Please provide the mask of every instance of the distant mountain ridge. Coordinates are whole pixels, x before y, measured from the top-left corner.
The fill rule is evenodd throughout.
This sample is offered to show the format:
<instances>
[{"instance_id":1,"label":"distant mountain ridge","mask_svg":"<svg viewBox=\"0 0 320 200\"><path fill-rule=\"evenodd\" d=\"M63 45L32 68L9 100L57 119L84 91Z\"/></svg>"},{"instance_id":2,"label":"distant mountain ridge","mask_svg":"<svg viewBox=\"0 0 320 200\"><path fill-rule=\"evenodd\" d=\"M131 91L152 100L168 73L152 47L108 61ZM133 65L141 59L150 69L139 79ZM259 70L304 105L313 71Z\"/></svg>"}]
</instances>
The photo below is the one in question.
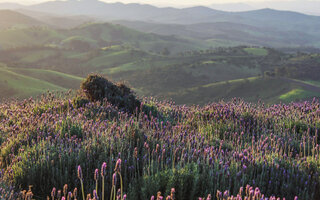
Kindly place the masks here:
<instances>
[{"instance_id":1,"label":"distant mountain ridge","mask_svg":"<svg viewBox=\"0 0 320 200\"><path fill-rule=\"evenodd\" d=\"M50 13L56 15L78 16L81 15L95 17L102 20L123 20L140 21L161 23L170 24L190 24L216 22L227 22L241 23L253 25L271 25L276 23L275 20L288 23L289 26L298 25L307 22L313 22L320 26L320 17L289 11L284 11L269 9L264 9L240 12L229 12L213 9L208 7L200 6L179 9L170 7L160 8L152 5L132 3L128 4L118 3L108 3L96 0L83 0L79 1L69 0L67 1L50 1L29 6L20 6L17 4L0 4L0 8L12 7L12 9L18 8L21 9L46 13ZM261 20L263 20L265 24L261 24Z\"/></svg>"},{"instance_id":2,"label":"distant mountain ridge","mask_svg":"<svg viewBox=\"0 0 320 200\"><path fill-rule=\"evenodd\" d=\"M222 3L220 4L213 4L209 5L210 8L225 11L235 12L244 11L255 10L256 8L252 6L245 3Z\"/></svg>"},{"instance_id":3,"label":"distant mountain ridge","mask_svg":"<svg viewBox=\"0 0 320 200\"><path fill-rule=\"evenodd\" d=\"M170 7L160 8L152 5L132 3L131 4L115 3L107 3L96 0L82 0L80 1L71 0L67 1L51 1L39 4L18 8L21 12L33 17L50 25L63 23L64 16L69 21L59 28L74 27L80 25L75 22L85 22L85 17L93 21L96 20L103 22L108 22L112 21L145 32L170 36L175 35L179 37L188 37L192 39L200 39L207 43L214 41L214 46L234 44L256 45L274 47L311 47L320 48L320 16L315 16L289 11L284 11L269 9L265 9L237 12L229 12L217 10L203 6L199 6L181 9ZM32 12L38 12L47 13L58 17L42 20L46 18L38 15L33 15ZM82 16L82 18L75 17L73 16Z\"/></svg>"}]
</instances>

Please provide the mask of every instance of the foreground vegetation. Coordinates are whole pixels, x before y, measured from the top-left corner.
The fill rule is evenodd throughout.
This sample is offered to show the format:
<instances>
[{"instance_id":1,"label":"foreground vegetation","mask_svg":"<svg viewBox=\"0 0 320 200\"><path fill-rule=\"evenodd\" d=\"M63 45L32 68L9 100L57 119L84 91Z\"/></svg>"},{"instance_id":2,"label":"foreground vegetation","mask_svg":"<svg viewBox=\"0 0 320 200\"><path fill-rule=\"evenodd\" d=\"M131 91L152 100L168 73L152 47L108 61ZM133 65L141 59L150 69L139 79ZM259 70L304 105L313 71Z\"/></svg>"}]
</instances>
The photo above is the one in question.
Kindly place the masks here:
<instances>
[{"instance_id":1,"label":"foreground vegetation","mask_svg":"<svg viewBox=\"0 0 320 200\"><path fill-rule=\"evenodd\" d=\"M320 103L315 99L311 102L272 105L267 107L263 103L251 104L235 98L229 102L221 102L202 106L179 106L171 102L160 102L152 98L142 100L137 109L128 109L105 99L91 102L86 99L85 95L74 97L67 94L62 98L55 94L49 93L38 100L30 99L6 102L0 104L0 143L1 147L0 158L1 171L0 176L0 197L15 199L22 195L39 199L49 198L54 199L73 197L75 187L78 200L90 193L92 198L107 199L147 199L158 194L157 199L174 195L174 199L195 199L203 197L222 199L232 195L264 197L276 196L281 198L315 200L320 198L320 166L319 155ZM124 99L132 97L119 91L112 98ZM32 186L29 191L19 192Z\"/></svg>"}]
</instances>

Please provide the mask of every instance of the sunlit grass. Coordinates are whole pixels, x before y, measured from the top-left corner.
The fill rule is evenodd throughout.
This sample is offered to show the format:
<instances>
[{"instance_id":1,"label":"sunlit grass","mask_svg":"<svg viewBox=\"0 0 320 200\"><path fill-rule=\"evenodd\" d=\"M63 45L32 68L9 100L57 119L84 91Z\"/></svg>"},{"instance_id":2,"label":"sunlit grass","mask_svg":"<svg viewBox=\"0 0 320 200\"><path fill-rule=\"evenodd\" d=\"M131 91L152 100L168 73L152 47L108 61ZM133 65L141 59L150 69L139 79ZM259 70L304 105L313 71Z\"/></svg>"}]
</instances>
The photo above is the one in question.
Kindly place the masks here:
<instances>
[{"instance_id":1,"label":"sunlit grass","mask_svg":"<svg viewBox=\"0 0 320 200\"><path fill-rule=\"evenodd\" d=\"M291 91L280 96L279 99L285 102L289 102L298 100L299 99L303 99L310 98L320 95L314 92L309 91L301 89L293 89Z\"/></svg>"},{"instance_id":2,"label":"sunlit grass","mask_svg":"<svg viewBox=\"0 0 320 200\"><path fill-rule=\"evenodd\" d=\"M267 56L268 54L268 50L261 48L244 48L245 51L250 54L257 56Z\"/></svg>"},{"instance_id":3,"label":"sunlit grass","mask_svg":"<svg viewBox=\"0 0 320 200\"><path fill-rule=\"evenodd\" d=\"M0 70L0 76L1 84L4 86L0 88L0 91L4 91L8 92L15 91L15 93L14 97L25 97L38 95L42 93L44 93L49 90L58 91L66 91L67 89L48 82L31 77L16 73L12 71L8 70L8 68L1 67ZM5 92L1 92L1 96L4 97L6 96Z\"/></svg>"}]
</instances>

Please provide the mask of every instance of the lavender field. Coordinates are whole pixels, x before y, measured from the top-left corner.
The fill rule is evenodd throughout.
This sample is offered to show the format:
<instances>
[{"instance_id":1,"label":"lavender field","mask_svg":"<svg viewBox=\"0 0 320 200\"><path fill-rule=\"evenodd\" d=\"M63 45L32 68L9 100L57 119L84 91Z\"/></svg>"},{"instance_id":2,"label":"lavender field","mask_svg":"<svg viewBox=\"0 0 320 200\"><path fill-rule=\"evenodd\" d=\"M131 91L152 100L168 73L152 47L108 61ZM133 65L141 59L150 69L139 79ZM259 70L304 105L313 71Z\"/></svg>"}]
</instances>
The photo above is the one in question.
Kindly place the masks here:
<instances>
[{"instance_id":1,"label":"lavender field","mask_svg":"<svg viewBox=\"0 0 320 200\"><path fill-rule=\"evenodd\" d=\"M123 111L105 100L101 102L81 104L70 94L62 97L58 94L49 93L37 101L31 98L23 101L11 101L0 103L0 142L1 148L0 159L0 199L9 199L138 199L212 199L295 199L316 200L320 199L320 165L319 156L320 102L315 99L311 102L292 103L287 105L281 104L266 106L262 103L252 104L236 99L229 102L212 103L205 106L179 106L171 102L161 102L151 98L142 100L140 105L132 113Z\"/></svg>"},{"instance_id":2,"label":"lavender field","mask_svg":"<svg viewBox=\"0 0 320 200\"><path fill-rule=\"evenodd\" d=\"M260 0L256 2L244 0L201 0L195 1L173 0L0 0L0 200L320 200L320 0Z\"/></svg>"}]
</instances>

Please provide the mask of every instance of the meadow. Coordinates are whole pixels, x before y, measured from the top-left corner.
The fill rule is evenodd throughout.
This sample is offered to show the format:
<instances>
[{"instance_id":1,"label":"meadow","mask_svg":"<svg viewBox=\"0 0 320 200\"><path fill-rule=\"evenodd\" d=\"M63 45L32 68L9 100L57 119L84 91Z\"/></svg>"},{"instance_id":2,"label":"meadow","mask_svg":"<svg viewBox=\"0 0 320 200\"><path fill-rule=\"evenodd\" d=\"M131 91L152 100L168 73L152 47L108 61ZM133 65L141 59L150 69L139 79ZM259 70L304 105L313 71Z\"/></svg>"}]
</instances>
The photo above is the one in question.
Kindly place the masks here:
<instances>
[{"instance_id":1,"label":"meadow","mask_svg":"<svg viewBox=\"0 0 320 200\"><path fill-rule=\"evenodd\" d=\"M142 99L140 105L129 113L105 100L90 103L83 97L71 94L49 93L38 99L31 98L20 101L8 101L0 104L0 143L1 147L0 160L1 171L0 176L0 198L5 199L87 199L196 199L200 197L204 199L272 199L278 198L309 200L316 200L320 198L320 165L319 156L320 102L316 100L298 103L266 105L263 103L251 104L235 98L227 102L222 101L201 106L189 106L177 105L171 101L162 102L152 98Z\"/></svg>"},{"instance_id":2,"label":"meadow","mask_svg":"<svg viewBox=\"0 0 320 200\"><path fill-rule=\"evenodd\" d=\"M0 82L0 99L7 98L16 98L23 99L31 96L35 97L47 91L64 91L77 88L83 78L88 74L93 72L102 74L116 81L124 80L136 91L139 96L154 96L161 100L171 97L176 103L189 105L196 104L204 105L212 101L229 100L235 97L241 97L246 101L255 103L262 99L269 104L282 102L286 103L311 99L320 95L318 66L320 62L319 54L288 54L270 48L260 47L248 47L244 46L188 51L166 55L160 52L145 51L128 45L108 45L101 48L95 47L84 50L70 46L30 46L13 48L0 51L0 69L3 73ZM29 84L16 84L24 81Z\"/></svg>"}]
</instances>

